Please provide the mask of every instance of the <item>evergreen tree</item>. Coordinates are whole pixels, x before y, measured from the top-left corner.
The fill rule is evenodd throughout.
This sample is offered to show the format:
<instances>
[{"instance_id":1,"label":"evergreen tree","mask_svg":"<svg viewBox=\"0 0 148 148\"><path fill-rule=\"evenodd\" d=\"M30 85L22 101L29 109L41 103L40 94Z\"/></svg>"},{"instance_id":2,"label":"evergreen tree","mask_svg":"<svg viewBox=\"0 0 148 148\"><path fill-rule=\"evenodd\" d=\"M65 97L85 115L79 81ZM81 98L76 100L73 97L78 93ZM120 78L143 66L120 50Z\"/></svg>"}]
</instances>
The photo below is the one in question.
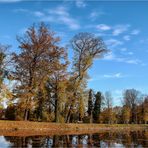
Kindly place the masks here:
<instances>
[{"instance_id":1,"label":"evergreen tree","mask_svg":"<svg viewBox=\"0 0 148 148\"><path fill-rule=\"evenodd\" d=\"M101 108L102 100L102 96L101 92L97 92L95 95L95 100L93 112L93 116L94 122L100 122L99 119L100 121L99 117L100 119Z\"/></svg>"}]
</instances>

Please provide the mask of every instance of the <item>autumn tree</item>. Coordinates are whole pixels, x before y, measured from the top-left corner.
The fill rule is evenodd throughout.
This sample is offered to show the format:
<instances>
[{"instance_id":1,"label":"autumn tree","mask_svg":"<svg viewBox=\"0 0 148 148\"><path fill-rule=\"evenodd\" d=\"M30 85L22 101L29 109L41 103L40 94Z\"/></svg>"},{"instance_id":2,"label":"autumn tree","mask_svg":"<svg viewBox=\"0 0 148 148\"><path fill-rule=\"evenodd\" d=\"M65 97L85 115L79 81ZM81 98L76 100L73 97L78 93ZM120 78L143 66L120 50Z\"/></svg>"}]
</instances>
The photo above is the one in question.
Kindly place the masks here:
<instances>
[{"instance_id":1,"label":"autumn tree","mask_svg":"<svg viewBox=\"0 0 148 148\"><path fill-rule=\"evenodd\" d=\"M104 103L106 110L106 115L107 113L106 118L108 123L112 123L113 119L112 121L113 117L112 119L113 115L112 107L113 103L113 99L110 92L108 91L106 91L105 94L104 99Z\"/></svg>"},{"instance_id":2,"label":"autumn tree","mask_svg":"<svg viewBox=\"0 0 148 148\"><path fill-rule=\"evenodd\" d=\"M141 116L143 117L143 123L146 123L144 124L148 123L148 96L146 96L143 103L143 112Z\"/></svg>"},{"instance_id":3,"label":"autumn tree","mask_svg":"<svg viewBox=\"0 0 148 148\"><path fill-rule=\"evenodd\" d=\"M11 59L10 58L7 52L9 47L11 46L4 45L0 45L0 103L2 107L2 104L1 104L5 99L5 103L7 98L7 100L10 99L12 96L12 94L10 90L6 84L4 80L7 80L8 83L10 79L9 69L10 70L9 68Z\"/></svg>"},{"instance_id":4,"label":"autumn tree","mask_svg":"<svg viewBox=\"0 0 148 148\"><path fill-rule=\"evenodd\" d=\"M6 67L5 63L6 55L5 51L7 50L7 46L1 45L0 46L0 92L1 90L1 86L2 88L3 81L7 74Z\"/></svg>"},{"instance_id":5,"label":"autumn tree","mask_svg":"<svg viewBox=\"0 0 148 148\"><path fill-rule=\"evenodd\" d=\"M141 98L140 97L140 92L134 89L129 89L125 90L123 95L124 97L124 105L128 107L131 111L131 122L133 123L137 123L137 108L138 102Z\"/></svg>"},{"instance_id":6,"label":"autumn tree","mask_svg":"<svg viewBox=\"0 0 148 148\"><path fill-rule=\"evenodd\" d=\"M63 48L61 48L57 45L60 39L58 37L54 37L54 33L46 26L42 23L37 27L34 25L28 29L23 37L18 37L17 39L19 43L19 47L20 51L19 54L13 53L13 58L15 70L13 73L13 75L18 83L15 89L14 90L15 95L16 93L16 98L17 98L20 105L24 111L24 120L27 120L29 116L30 109L37 108L38 108L38 118L42 118L43 106L46 93L45 88L46 83L47 85L47 80L49 80L49 75L50 77L53 73L54 69L52 69L61 55ZM59 63L58 61L57 66Z\"/></svg>"},{"instance_id":7,"label":"autumn tree","mask_svg":"<svg viewBox=\"0 0 148 148\"><path fill-rule=\"evenodd\" d=\"M122 122L125 124L129 124L130 120L131 111L129 107L125 105L122 107Z\"/></svg>"},{"instance_id":8,"label":"autumn tree","mask_svg":"<svg viewBox=\"0 0 148 148\"><path fill-rule=\"evenodd\" d=\"M70 100L68 113L66 121L69 122L69 117L71 114L71 109L74 108L75 105L79 97L82 97L77 95L79 94L83 94L84 90L84 88L82 84L87 82L88 73L88 69L92 66L93 62L96 58L100 58L103 54L107 52L107 49L102 39L101 39L90 33L79 33L72 38L71 42L72 48L74 52L73 64L73 68L72 77L70 78L71 86L71 90L70 90L72 94L71 100Z\"/></svg>"},{"instance_id":9,"label":"autumn tree","mask_svg":"<svg viewBox=\"0 0 148 148\"><path fill-rule=\"evenodd\" d=\"M64 114L65 104L67 97L67 89L66 91L67 85L67 78L68 74L66 70L67 69L67 65L68 63L66 53L64 49L65 48L55 51L60 53L56 60L53 61L55 62L52 66L53 71L49 78L47 82L47 86L46 89L48 89L48 100L46 100L52 104L50 104L49 105L49 109L51 112L50 106L51 108L51 105L54 107L55 119L56 122L64 122ZM62 60L66 62L63 63L59 62Z\"/></svg>"}]
</instances>

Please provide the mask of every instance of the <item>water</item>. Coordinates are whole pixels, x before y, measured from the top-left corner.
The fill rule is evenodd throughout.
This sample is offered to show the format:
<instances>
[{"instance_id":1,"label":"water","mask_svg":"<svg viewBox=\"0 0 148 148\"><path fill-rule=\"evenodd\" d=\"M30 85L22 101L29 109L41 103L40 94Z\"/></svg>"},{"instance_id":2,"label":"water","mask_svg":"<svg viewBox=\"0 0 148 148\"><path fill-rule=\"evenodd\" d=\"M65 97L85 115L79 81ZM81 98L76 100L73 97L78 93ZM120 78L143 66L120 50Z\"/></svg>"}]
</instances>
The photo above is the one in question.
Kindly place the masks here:
<instances>
[{"instance_id":1,"label":"water","mask_svg":"<svg viewBox=\"0 0 148 148\"><path fill-rule=\"evenodd\" d=\"M148 131L144 130L146 131L132 131L112 132L104 132L92 134L74 135L64 135L44 136L29 136L25 137L11 136L0 136L0 148L5 148L10 147L8 148L15 147L19 147L17 148L26 147L30 148L35 147L49 147L47 148L54 147L70 147L74 148L79 147L85 147L83 148L92 147L113 148L128 147L132 148L136 147L140 148L144 147L148 147Z\"/></svg>"}]
</instances>

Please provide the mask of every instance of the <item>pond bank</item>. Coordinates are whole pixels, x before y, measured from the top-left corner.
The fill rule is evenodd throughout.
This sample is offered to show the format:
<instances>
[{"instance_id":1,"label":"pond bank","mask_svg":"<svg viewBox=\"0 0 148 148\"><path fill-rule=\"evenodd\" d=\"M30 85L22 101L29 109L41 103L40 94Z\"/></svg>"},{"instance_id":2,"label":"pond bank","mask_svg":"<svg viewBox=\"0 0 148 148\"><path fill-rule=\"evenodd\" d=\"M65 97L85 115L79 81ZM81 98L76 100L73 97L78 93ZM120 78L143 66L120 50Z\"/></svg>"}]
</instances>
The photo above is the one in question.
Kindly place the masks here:
<instances>
[{"instance_id":1,"label":"pond bank","mask_svg":"<svg viewBox=\"0 0 148 148\"><path fill-rule=\"evenodd\" d=\"M4 120L0 121L0 135L10 136L14 136L37 135L60 135L69 134L67 135L74 134L79 134L92 133L104 131L115 131L136 130L148 130L148 125L140 124L84 124L72 123L68 124L62 123L57 123L39 122L21 121L7 121Z\"/></svg>"}]
</instances>

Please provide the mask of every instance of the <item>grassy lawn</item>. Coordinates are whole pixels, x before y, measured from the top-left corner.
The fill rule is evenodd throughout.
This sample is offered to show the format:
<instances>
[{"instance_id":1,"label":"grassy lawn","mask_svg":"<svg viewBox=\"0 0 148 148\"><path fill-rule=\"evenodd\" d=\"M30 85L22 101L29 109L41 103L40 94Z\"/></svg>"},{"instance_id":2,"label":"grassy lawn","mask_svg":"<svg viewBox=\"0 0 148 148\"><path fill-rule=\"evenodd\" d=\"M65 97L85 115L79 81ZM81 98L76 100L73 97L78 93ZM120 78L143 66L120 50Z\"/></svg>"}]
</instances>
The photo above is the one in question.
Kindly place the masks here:
<instances>
[{"instance_id":1,"label":"grassy lawn","mask_svg":"<svg viewBox=\"0 0 148 148\"><path fill-rule=\"evenodd\" d=\"M135 130L148 129L148 125L140 124L109 124L76 124L72 123L68 124L62 123L57 123L39 122L21 121L12 121L0 120L0 135L5 135L10 136L15 135L13 136L23 135L21 136L30 135L45 135L64 134L79 134L88 133L86 132L92 133L104 131L120 131L131 130Z\"/></svg>"}]
</instances>

